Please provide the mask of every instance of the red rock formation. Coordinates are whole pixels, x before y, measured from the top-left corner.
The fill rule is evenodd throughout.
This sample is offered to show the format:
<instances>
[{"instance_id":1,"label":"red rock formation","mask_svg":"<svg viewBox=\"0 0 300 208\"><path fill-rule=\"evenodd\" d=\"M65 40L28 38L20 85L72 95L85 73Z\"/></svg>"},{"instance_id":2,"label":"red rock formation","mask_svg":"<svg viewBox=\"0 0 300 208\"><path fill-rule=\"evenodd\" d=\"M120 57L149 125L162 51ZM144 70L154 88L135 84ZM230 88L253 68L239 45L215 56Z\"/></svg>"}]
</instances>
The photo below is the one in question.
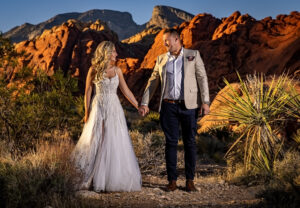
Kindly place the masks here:
<instances>
[{"instance_id":1,"label":"red rock formation","mask_svg":"<svg viewBox=\"0 0 300 208\"><path fill-rule=\"evenodd\" d=\"M142 69L148 69L152 70L155 64L157 56L166 52L167 52L163 44L163 31L165 30L163 30L159 32L155 38L154 43L151 47L146 55L143 60L140 67Z\"/></svg>"},{"instance_id":2,"label":"red rock formation","mask_svg":"<svg viewBox=\"0 0 300 208\"><path fill-rule=\"evenodd\" d=\"M59 68L65 71L69 71L74 76L79 77L81 90L83 91L86 76L91 63L91 59L94 51L99 43L104 40L109 40L115 43L119 56L124 58L129 56L124 48L118 41L117 35L112 31L105 24L98 21L92 24L81 23L81 22L74 20L70 20L60 26L54 27L50 30L44 31L42 35L31 41L24 41L16 45L16 50L20 52L23 50L26 52L26 56L21 60L22 64L33 68L34 70L39 69L46 71L48 75L51 75ZM126 65L124 65L123 71L127 73L135 68L135 64L138 64L138 61L134 59L126 58ZM132 51L133 54L135 52L134 47Z\"/></svg>"},{"instance_id":3,"label":"red rock formation","mask_svg":"<svg viewBox=\"0 0 300 208\"><path fill-rule=\"evenodd\" d=\"M205 14L200 14L196 16L188 23L184 23L179 27L182 28L181 37L184 47L189 48L191 48L193 44L197 43L200 41L204 41L211 40L214 33L217 27L221 24L220 20L215 18L211 15Z\"/></svg>"},{"instance_id":4,"label":"red rock formation","mask_svg":"<svg viewBox=\"0 0 300 208\"><path fill-rule=\"evenodd\" d=\"M288 69L290 74L300 74L300 12L293 12L289 15L279 15L276 19L266 18L258 21L247 14L245 16L236 11L230 17L220 20L208 14L200 14L196 16L189 22L184 22L178 27L185 47L199 50L204 62L208 76L211 95L212 100L220 88L224 86L223 77L232 82L237 81L235 69L243 76L255 72L263 72L268 75L279 74ZM117 65L121 67L129 86L140 99L147 81L151 73L158 55L166 52L162 39L163 30L157 34L151 47L143 45L142 41L131 43L119 43L116 35L100 22L92 24L85 24L75 21L70 21L62 25L45 32L39 37L32 41L26 41L15 46L19 50L25 50L28 54L23 63L36 68L42 68L50 75L59 67L66 71L71 71L74 76L79 76L82 89L89 65L92 54L98 44L103 40L112 40L116 45L119 58ZM153 108L157 107L158 95L153 100Z\"/></svg>"},{"instance_id":5,"label":"red rock formation","mask_svg":"<svg viewBox=\"0 0 300 208\"><path fill-rule=\"evenodd\" d=\"M207 41L200 43L196 43L191 47L198 49L202 55L209 77L210 83L210 87L215 94L218 90L217 86L223 86L223 75L231 82L237 81L235 70L239 71L242 76L255 72L263 72L268 75L273 74L281 74L288 69L291 74L300 69L300 40L299 36L300 22L298 11L284 17L279 16L274 20L267 18L258 22L248 15L241 15L238 11L229 17L223 20L223 22L216 30L211 41Z\"/></svg>"},{"instance_id":6,"label":"red rock formation","mask_svg":"<svg viewBox=\"0 0 300 208\"><path fill-rule=\"evenodd\" d=\"M117 66L121 68L124 75L128 75L127 74L135 71L139 66L140 60L137 58L126 58L122 59L118 59L117 62Z\"/></svg>"}]
</instances>

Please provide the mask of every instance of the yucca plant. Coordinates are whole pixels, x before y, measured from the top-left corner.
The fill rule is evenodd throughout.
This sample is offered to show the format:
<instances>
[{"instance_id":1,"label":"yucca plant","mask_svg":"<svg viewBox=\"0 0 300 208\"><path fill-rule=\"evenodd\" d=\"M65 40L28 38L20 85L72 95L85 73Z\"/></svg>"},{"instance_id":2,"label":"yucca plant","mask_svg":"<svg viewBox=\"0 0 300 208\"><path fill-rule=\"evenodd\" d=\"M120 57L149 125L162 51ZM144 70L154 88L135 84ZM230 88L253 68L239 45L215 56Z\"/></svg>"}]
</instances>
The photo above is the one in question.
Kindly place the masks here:
<instances>
[{"instance_id":1,"label":"yucca plant","mask_svg":"<svg viewBox=\"0 0 300 208\"><path fill-rule=\"evenodd\" d=\"M293 118L298 119L299 121L300 117L300 95L297 91L295 87L293 82L290 82L288 88L288 94L290 95L290 99L287 106L287 112L289 112Z\"/></svg>"},{"instance_id":2,"label":"yucca plant","mask_svg":"<svg viewBox=\"0 0 300 208\"><path fill-rule=\"evenodd\" d=\"M256 74L252 76L248 75L246 81L243 81L238 73L240 88L235 90L225 78L224 81L229 90L227 92L226 97L222 95L222 100L217 100L226 106L213 114L221 121L227 121L223 124L234 126L234 131L239 133L238 137L230 147L226 155L234 149L238 144L242 144L244 155L244 165L247 170L254 167L271 173L274 161L281 153L282 146L284 142L284 127L287 120L293 113L287 113L287 107L291 100L291 95L285 90L286 86L292 86L292 80L286 75L282 75L277 78L273 77L270 82L267 83L263 74Z\"/></svg>"}]
</instances>

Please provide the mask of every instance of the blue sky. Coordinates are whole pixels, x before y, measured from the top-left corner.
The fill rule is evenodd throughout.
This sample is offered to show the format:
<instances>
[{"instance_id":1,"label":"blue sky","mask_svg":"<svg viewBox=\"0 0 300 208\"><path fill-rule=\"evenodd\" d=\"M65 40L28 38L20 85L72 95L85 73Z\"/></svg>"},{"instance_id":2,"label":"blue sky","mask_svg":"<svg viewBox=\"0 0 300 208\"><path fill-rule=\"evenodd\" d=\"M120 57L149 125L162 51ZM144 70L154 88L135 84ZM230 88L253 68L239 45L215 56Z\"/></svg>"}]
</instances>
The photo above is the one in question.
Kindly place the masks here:
<instances>
[{"instance_id":1,"label":"blue sky","mask_svg":"<svg viewBox=\"0 0 300 208\"><path fill-rule=\"evenodd\" d=\"M58 14L70 12L84 12L93 9L107 9L119 11L126 11L131 13L134 21L138 24L142 24L146 22L151 18L152 10L155 5L166 5L181 9L195 15L201 13L209 13L218 18L227 17L235 11L239 11L243 14L247 13L258 20L271 15L275 19L278 14L288 14L292 11L300 11L300 0L104 0L23 0L3 0L0 5L0 31L5 32L14 27L26 23L37 24L46 20Z\"/></svg>"}]
</instances>

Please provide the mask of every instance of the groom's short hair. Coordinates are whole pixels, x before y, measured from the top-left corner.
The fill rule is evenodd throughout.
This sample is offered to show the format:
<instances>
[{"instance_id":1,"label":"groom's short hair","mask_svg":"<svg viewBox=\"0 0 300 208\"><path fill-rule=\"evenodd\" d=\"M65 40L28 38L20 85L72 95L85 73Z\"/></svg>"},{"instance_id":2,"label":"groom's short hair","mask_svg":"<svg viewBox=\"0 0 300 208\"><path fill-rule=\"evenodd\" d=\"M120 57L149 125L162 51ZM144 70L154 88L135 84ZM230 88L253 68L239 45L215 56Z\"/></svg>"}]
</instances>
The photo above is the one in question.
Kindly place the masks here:
<instances>
[{"instance_id":1,"label":"groom's short hair","mask_svg":"<svg viewBox=\"0 0 300 208\"><path fill-rule=\"evenodd\" d=\"M167 28L169 29L165 29L163 33L164 34L170 33L171 35L176 36L179 38L180 38L179 32L175 29L173 28Z\"/></svg>"}]
</instances>

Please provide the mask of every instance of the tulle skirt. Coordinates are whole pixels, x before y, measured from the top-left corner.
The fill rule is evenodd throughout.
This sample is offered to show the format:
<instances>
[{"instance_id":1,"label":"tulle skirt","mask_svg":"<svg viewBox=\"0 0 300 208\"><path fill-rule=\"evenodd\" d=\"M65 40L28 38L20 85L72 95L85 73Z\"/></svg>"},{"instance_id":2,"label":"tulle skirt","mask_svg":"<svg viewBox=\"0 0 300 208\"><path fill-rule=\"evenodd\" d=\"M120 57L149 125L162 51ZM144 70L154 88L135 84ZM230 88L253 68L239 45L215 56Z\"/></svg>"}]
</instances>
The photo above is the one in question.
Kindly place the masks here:
<instances>
[{"instance_id":1,"label":"tulle skirt","mask_svg":"<svg viewBox=\"0 0 300 208\"><path fill-rule=\"evenodd\" d=\"M93 187L93 190L97 192L104 191L137 191L141 190L141 176L138 164L129 134L123 109L116 93L114 93L101 97L97 94L92 101L92 108L91 108L88 120L85 124L80 138L72 154L73 161L78 169L81 170L83 176L80 185L80 189L87 189Z\"/></svg>"}]
</instances>

